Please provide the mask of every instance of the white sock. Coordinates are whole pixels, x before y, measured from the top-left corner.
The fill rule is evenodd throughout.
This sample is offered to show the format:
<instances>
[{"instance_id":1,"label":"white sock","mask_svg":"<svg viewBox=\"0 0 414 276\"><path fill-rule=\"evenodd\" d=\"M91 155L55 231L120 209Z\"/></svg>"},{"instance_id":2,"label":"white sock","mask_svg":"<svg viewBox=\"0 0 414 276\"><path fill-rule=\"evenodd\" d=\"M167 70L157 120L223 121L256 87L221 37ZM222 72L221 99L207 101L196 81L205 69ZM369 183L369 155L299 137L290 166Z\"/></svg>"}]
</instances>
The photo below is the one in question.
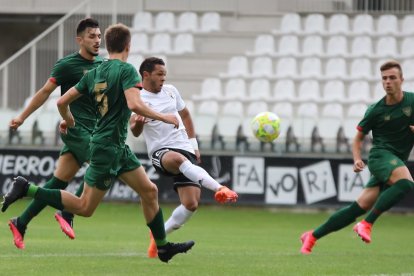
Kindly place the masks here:
<instances>
[{"instance_id":1,"label":"white sock","mask_svg":"<svg viewBox=\"0 0 414 276\"><path fill-rule=\"evenodd\" d=\"M215 180L202 168L198 166L193 164L188 160L187 160L181 164L179 168L180 172L182 172L187 178L196 183L199 183L206 188L215 191L216 191L223 186L220 184Z\"/></svg>"},{"instance_id":2,"label":"white sock","mask_svg":"<svg viewBox=\"0 0 414 276\"><path fill-rule=\"evenodd\" d=\"M165 223L165 228L166 234L168 234L180 228L186 222L190 219L194 212L191 211L185 208L185 206L181 204L174 210L172 214L169 218Z\"/></svg>"}]
</instances>

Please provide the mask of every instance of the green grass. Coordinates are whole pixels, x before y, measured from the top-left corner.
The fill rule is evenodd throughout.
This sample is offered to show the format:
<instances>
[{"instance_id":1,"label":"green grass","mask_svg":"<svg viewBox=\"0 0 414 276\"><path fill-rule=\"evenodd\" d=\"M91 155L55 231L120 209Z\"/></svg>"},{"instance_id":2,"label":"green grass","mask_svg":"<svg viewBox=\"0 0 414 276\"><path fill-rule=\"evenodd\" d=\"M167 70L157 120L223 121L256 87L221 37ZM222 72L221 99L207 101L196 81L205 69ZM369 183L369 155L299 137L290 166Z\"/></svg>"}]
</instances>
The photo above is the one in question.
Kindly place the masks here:
<instances>
[{"instance_id":1,"label":"green grass","mask_svg":"<svg viewBox=\"0 0 414 276\"><path fill-rule=\"evenodd\" d=\"M156 259L147 259L146 254L148 239L148 231L138 204L126 204L102 203L92 218L76 218L75 223L76 239L72 241L63 235L53 217L54 210L48 208L31 223L25 238L26 249L20 251L14 247L7 223L8 219L19 214L29 201L22 201L10 207L6 214L0 214L0 275L181 275L359 275L414 275L414 242L413 238L414 224L413 215L386 214L377 222L373 234L373 243L368 245L361 242L352 231L350 226L319 241L312 255L304 256L299 254L299 237L302 232L316 226L327 218L328 213L299 213L232 206L201 206L190 222L182 228L169 236L170 241L196 240L196 245L188 254L176 256L169 264L165 264ZM163 205L165 219L170 215L173 205Z\"/></svg>"}]
</instances>

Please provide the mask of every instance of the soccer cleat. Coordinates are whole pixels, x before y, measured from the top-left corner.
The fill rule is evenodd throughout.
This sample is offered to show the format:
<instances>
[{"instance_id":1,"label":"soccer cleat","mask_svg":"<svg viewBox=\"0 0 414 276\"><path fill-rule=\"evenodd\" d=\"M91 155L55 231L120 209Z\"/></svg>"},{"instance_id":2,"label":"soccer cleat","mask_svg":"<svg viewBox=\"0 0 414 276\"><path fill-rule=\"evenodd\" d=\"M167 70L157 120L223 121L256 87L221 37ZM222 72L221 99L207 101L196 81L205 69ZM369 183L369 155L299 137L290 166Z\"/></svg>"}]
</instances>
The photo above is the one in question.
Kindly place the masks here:
<instances>
[{"instance_id":1,"label":"soccer cleat","mask_svg":"<svg viewBox=\"0 0 414 276\"><path fill-rule=\"evenodd\" d=\"M75 238L75 234L73 228L72 229L73 221L72 219L64 218L61 211L57 211L54 216L57 222L58 222L63 233L65 233L70 239L74 239Z\"/></svg>"},{"instance_id":2,"label":"soccer cleat","mask_svg":"<svg viewBox=\"0 0 414 276\"><path fill-rule=\"evenodd\" d=\"M362 241L363 241L366 243L370 243L371 241L371 236L372 224L365 221L365 220L361 220L363 221L357 223L353 228L353 231L356 232L359 237L361 237Z\"/></svg>"},{"instance_id":3,"label":"soccer cleat","mask_svg":"<svg viewBox=\"0 0 414 276\"><path fill-rule=\"evenodd\" d=\"M17 177L13 179L11 190L3 197L2 207L0 211L5 212L9 206L17 200L27 195L27 190L28 192L29 185L28 181L24 178L20 176Z\"/></svg>"},{"instance_id":4,"label":"soccer cleat","mask_svg":"<svg viewBox=\"0 0 414 276\"><path fill-rule=\"evenodd\" d=\"M302 248L301 246L300 252L303 254L310 254L312 251L312 249L316 243L317 239L313 236L313 231L308 231L304 233L301 236Z\"/></svg>"},{"instance_id":5,"label":"soccer cleat","mask_svg":"<svg viewBox=\"0 0 414 276\"><path fill-rule=\"evenodd\" d=\"M150 232L150 243L147 251L148 255L148 258L156 258L158 256L158 252L156 244L151 231Z\"/></svg>"},{"instance_id":6,"label":"soccer cleat","mask_svg":"<svg viewBox=\"0 0 414 276\"><path fill-rule=\"evenodd\" d=\"M13 236L15 246L19 249L24 249L25 247L24 241L25 227L23 229L19 229L18 225L17 218L14 218L10 219L8 224Z\"/></svg>"},{"instance_id":7,"label":"soccer cleat","mask_svg":"<svg viewBox=\"0 0 414 276\"><path fill-rule=\"evenodd\" d=\"M235 202L236 202L238 198L238 194L225 186L222 186L215 194L215 200L220 203Z\"/></svg>"},{"instance_id":8,"label":"soccer cleat","mask_svg":"<svg viewBox=\"0 0 414 276\"><path fill-rule=\"evenodd\" d=\"M168 263L169 260L173 258L176 254L181 253L185 253L192 248L195 243L194 241L187 241L189 242L179 243L173 243L169 242L166 244L162 246L158 246L157 248L158 252L158 256L161 261L164 262Z\"/></svg>"}]
</instances>

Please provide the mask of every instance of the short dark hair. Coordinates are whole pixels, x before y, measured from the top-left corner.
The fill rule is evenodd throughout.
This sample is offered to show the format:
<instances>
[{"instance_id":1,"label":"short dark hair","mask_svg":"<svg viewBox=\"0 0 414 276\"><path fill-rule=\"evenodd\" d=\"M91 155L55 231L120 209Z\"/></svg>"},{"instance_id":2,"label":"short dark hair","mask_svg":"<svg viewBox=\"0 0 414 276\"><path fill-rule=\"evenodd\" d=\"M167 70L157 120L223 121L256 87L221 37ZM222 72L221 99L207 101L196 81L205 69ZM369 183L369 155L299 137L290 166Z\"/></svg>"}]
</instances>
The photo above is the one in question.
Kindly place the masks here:
<instances>
[{"instance_id":1,"label":"short dark hair","mask_svg":"<svg viewBox=\"0 0 414 276\"><path fill-rule=\"evenodd\" d=\"M400 64L400 63L394 60L391 60L386 62L380 66L380 71L382 72L386 70L392 69L393 68L397 68L400 72L400 74L401 78L403 74L401 65Z\"/></svg>"},{"instance_id":2,"label":"short dark hair","mask_svg":"<svg viewBox=\"0 0 414 276\"><path fill-rule=\"evenodd\" d=\"M120 23L109 26L105 31L105 35L104 36L105 38L106 48L109 53L121 53L127 46L130 43L131 39L131 34L129 28L125 25L121 23Z\"/></svg>"},{"instance_id":3,"label":"short dark hair","mask_svg":"<svg viewBox=\"0 0 414 276\"><path fill-rule=\"evenodd\" d=\"M165 62L160 58L154 57L148 57L150 58L146 58L141 64L139 70L140 75L143 77L144 70L145 71L151 73L154 71L155 67L155 65L161 65L165 66Z\"/></svg>"},{"instance_id":4,"label":"short dark hair","mask_svg":"<svg viewBox=\"0 0 414 276\"><path fill-rule=\"evenodd\" d=\"M92 18L85 18L78 23L76 31L77 36L83 35L81 34L88 28L99 28L99 25L98 21Z\"/></svg>"}]
</instances>

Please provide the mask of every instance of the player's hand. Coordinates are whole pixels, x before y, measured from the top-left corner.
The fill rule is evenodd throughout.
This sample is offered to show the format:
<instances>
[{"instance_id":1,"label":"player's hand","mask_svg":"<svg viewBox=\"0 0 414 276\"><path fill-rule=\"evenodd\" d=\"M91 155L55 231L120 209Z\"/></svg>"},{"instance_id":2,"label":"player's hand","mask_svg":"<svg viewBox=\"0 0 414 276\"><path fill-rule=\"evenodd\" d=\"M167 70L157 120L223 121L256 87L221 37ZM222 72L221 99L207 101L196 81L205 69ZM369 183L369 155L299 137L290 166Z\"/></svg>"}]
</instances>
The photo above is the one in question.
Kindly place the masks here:
<instances>
[{"instance_id":1,"label":"player's hand","mask_svg":"<svg viewBox=\"0 0 414 276\"><path fill-rule=\"evenodd\" d=\"M360 172L364 169L365 165L365 163L361 160L356 160L355 159L353 168L354 172Z\"/></svg>"},{"instance_id":2,"label":"player's hand","mask_svg":"<svg viewBox=\"0 0 414 276\"><path fill-rule=\"evenodd\" d=\"M23 120L19 117L15 117L17 118L13 118L9 123L9 127L13 130L17 130L19 126L21 126L23 124L24 120Z\"/></svg>"},{"instance_id":3,"label":"player's hand","mask_svg":"<svg viewBox=\"0 0 414 276\"><path fill-rule=\"evenodd\" d=\"M179 124L179 122L175 114L165 114L164 116L164 120L162 120L166 123L173 124L175 128L178 128Z\"/></svg>"},{"instance_id":4,"label":"player's hand","mask_svg":"<svg viewBox=\"0 0 414 276\"><path fill-rule=\"evenodd\" d=\"M59 125L59 129L60 133L64 134L68 134L67 133L68 128L76 126L75 125L75 123L72 117L72 120L67 120L69 121L63 120L61 121Z\"/></svg>"},{"instance_id":5,"label":"player's hand","mask_svg":"<svg viewBox=\"0 0 414 276\"><path fill-rule=\"evenodd\" d=\"M410 125L409 127L412 132L414 133L414 125Z\"/></svg>"},{"instance_id":6,"label":"player's hand","mask_svg":"<svg viewBox=\"0 0 414 276\"><path fill-rule=\"evenodd\" d=\"M199 150L194 150L195 152L197 163L200 164L201 162L201 155Z\"/></svg>"},{"instance_id":7,"label":"player's hand","mask_svg":"<svg viewBox=\"0 0 414 276\"><path fill-rule=\"evenodd\" d=\"M134 119L136 124L143 125L149 122L149 121L146 117L136 114L135 115Z\"/></svg>"}]
</instances>

